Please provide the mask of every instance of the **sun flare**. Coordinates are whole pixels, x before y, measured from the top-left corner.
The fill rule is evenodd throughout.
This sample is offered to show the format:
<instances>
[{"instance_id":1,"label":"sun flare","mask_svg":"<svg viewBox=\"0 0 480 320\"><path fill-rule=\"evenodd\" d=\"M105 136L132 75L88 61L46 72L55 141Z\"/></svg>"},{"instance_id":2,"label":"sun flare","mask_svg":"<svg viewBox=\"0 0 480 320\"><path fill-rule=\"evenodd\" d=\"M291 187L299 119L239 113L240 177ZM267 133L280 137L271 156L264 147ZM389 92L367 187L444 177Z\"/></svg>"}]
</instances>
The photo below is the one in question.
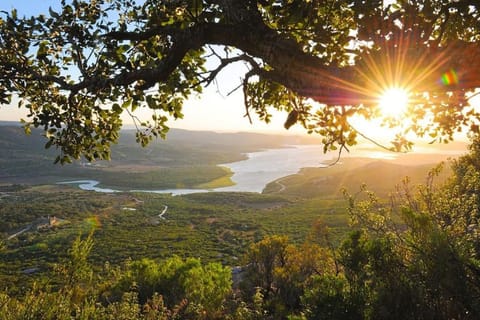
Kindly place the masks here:
<instances>
[{"instance_id":1,"label":"sun flare","mask_svg":"<svg viewBox=\"0 0 480 320\"><path fill-rule=\"evenodd\" d=\"M379 101L379 107L382 115L391 117L398 118L402 116L406 113L409 102L409 96L408 92L404 89L400 88L389 88L380 96Z\"/></svg>"}]
</instances>

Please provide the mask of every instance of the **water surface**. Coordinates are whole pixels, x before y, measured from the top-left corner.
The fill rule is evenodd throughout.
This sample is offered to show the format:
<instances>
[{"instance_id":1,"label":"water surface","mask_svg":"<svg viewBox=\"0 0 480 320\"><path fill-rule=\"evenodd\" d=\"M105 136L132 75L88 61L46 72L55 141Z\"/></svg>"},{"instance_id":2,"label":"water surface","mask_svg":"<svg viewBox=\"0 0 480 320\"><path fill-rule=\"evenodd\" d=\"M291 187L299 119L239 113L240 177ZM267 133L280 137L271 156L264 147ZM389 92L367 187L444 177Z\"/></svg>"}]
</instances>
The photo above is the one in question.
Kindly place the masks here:
<instances>
[{"instance_id":1,"label":"water surface","mask_svg":"<svg viewBox=\"0 0 480 320\"><path fill-rule=\"evenodd\" d=\"M262 192L266 185L271 182L280 178L297 173L301 168L310 167L324 167L337 159L338 153L333 152L326 154L323 153L323 146L319 145L300 145L296 146L290 146L279 149L272 149L256 152L246 154L248 158L241 161L223 164L220 165L230 168L233 173L231 178L235 185L226 187L208 190L204 189L172 189L150 190L129 190L133 192L169 193L173 195L177 195L204 192ZM388 160L393 160L400 156L401 154L378 150L373 152L369 149L363 149L359 147L354 154L346 154L341 157L363 157ZM120 190L98 187L99 181L91 180L77 180L60 183L77 184L82 190L90 190L98 192L119 192ZM427 148L427 149L416 151L415 154L430 154L435 153L434 149ZM451 154L460 154L460 150L454 150Z\"/></svg>"},{"instance_id":2,"label":"water surface","mask_svg":"<svg viewBox=\"0 0 480 320\"><path fill-rule=\"evenodd\" d=\"M205 192L261 192L269 182L298 172L301 168L308 167L319 167L326 166L321 162L328 161L333 161L331 156L324 154L321 146L313 145L303 145L299 146L291 146L280 149L272 149L256 152L246 154L248 158L241 161L223 164L221 166L228 167L233 173L231 178L235 185L226 187L209 190L203 189L172 189L150 190L129 190L134 192L169 193L175 195ZM99 192L119 192L119 190L97 187L101 182L94 180L76 180L72 181L60 182L63 184L72 184L76 185L83 190L87 190Z\"/></svg>"}]
</instances>

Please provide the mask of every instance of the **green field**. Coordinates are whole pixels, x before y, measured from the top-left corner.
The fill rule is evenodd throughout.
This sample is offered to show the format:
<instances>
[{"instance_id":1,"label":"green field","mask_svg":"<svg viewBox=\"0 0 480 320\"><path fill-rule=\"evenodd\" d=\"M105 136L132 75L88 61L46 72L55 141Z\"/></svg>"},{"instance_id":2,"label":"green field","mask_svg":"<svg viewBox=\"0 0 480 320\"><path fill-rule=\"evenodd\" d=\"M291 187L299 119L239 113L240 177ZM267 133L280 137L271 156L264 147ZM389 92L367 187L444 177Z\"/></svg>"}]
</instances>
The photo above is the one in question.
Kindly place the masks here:
<instances>
[{"instance_id":1,"label":"green field","mask_svg":"<svg viewBox=\"0 0 480 320\"><path fill-rule=\"evenodd\" d=\"M304 239L315 220L322 219L340 234L347 226L348 218L345 213L343 200L331 200L315 199L305 200L282 196L251 193L205 193L173 197L169 195L140 193L136 194L103 194L56 186L44 186L2 193L0 215L3 221L0 231L3 239L43 216L53 216L67 220L69 224L43 231L29 231L4 242L5 249L1 254L3 275L21 275L22 270L32 268L49 269L49 264L64 256L72 240L78 235L94 230L95 245L92 256L93 261L100 266L107 261L118 263L128 258L139 259L143 257L164 258L175 254L183 257L196 256L208 261L220 261L228 265L238 264L246 248L252 243L269 234L288 234L294 240L300 241ZM157 216L168 206L164 219Z\"/></svg>"}]
</instances>

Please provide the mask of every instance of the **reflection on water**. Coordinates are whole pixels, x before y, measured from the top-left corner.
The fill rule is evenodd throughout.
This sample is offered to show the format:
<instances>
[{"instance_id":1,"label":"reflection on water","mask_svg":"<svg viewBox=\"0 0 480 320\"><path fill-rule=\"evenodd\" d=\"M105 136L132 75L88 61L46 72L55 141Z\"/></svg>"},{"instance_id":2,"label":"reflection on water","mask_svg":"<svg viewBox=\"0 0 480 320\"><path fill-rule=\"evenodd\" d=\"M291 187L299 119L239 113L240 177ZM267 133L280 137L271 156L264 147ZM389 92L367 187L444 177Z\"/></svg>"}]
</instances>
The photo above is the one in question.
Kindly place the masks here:
<instances>
[{"instance_id":1,"label":"reflection on water","mask_svg":"<svg viewBox=\"0 0 480 320\"><path fill-rule=\"evenodd\" d=\"M308 167L324 167L324 162L329 162L333 160L331 155L325 155L323 152L323 147L316 145L291 146L287 148L279 149L273 149L257 152L247 154L248 159L232 163L221 164L231 169L234 174L231 178L235 185L214 190L216 191L232 191L261 192L268 183L280 178L297 173L301 168Z\"/></svg>"},{"instance_id":2,"label":"reflection on water","mask_svg":"<svg viewBox=\"0 0 480 320\"><path fill-rule=\"evenodd\" d=\"M390 152L382 152L379 151L375 152L370 152L368 157L374 159L392 160L396 159L398 155L394 153Z\"/></svg>"}]
</instances>

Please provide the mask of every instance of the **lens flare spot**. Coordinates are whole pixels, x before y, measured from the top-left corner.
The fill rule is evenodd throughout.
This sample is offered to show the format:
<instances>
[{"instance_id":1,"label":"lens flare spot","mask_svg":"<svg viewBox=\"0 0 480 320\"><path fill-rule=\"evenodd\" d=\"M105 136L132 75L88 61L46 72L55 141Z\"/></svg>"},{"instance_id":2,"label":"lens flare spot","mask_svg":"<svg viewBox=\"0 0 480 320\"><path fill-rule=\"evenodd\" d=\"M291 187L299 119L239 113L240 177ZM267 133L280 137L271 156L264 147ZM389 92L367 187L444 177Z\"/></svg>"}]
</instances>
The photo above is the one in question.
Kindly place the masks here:
<instances>
[{"instance_id":1,"label":"lens flare spot","mask_svg":"<svg viewBox=\"0 0 480 320\"><path fill-rule=\"evenodd\" d=\"M441 78L441 80L442 84L446 86L450 86L458 84L459 82L458 76L455 70L454 69L450 69L450 70L443 74Z\"/></svg>"},{"instance_id":2,"label":"lens flare spot","mask_svg":"<svg viewBox=\"0 0 480 320\"><path fill-rule=\"evenodd\" d=\"M99 218L96 214L95 216L90 217L86 219L85 220L88 226L89 225L92 229L96 229L101 227L101 223Z\"/></svg>"}]
</instances>

